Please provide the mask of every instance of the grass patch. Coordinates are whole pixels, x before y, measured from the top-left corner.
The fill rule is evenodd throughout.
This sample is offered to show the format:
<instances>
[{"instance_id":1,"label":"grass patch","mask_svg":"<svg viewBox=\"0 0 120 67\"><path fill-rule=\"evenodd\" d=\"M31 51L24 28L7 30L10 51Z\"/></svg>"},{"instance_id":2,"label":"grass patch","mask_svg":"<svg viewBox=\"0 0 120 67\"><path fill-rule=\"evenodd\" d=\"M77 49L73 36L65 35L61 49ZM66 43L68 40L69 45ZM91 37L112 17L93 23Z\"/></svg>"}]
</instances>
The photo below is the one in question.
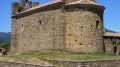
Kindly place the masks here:
<instances>
[{"instance_id":1,"label":"grass patch","mask_svg":"<svg viewBox=\"0 0 120 67\"><path fill-rule=\"evenodd\" d=\"M16 55L2 56L0 56L0 60L2 61L6 61L21 62L31 63L40 64L51 64L46 61L47 60L72 60L76 61L87 60L94 60L109 59L120 59L120 56L117 56L106 53L102 53L90 54L79 54L67 52L63 52L55 50L50 50L46 52L32 52L24 53Z\"/></svg>"},{"instance_id":2,"label":"grass patch","mask_svg":"<svg viewBox=\"0 0 120 67\"><path fill-rule=\"evenodd\" d=\"M21 62L26 63L37 64L50 65L52 65L46 61L40 59L36 56L35 55L31 55L23 54L25 55L21 54L19 55L12 55L4 56L0 56L0 61L4 61L15 62Z\"/></svg>"}]
</instances>

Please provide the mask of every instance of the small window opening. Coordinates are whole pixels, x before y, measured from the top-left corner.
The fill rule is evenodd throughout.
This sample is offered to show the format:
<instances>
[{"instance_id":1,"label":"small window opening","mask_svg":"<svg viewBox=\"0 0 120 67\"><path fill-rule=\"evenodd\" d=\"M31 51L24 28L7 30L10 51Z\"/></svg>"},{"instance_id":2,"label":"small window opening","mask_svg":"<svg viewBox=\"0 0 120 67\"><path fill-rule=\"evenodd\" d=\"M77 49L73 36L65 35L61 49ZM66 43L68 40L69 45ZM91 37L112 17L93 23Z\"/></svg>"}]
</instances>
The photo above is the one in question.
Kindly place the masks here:
<instances>
[{"instance_id":1,"label":"small window opening","mask_svg":"<svg viewBox=\"0 0 120 67\"><path fill-rule=\"evenodd\" d=\"M23 23L22 26L23 28Z\"/></svg>"},{"instance_id":2,"label":"small window opening","mask_svg":"<svg viewBox=\"0 0 120 67\"><path fill-rule=\"evenodd\" d=\"M76 42L78 41L76 40L75 40Z\"/></svg>"},{"instance_id":3,"label":"small window opening","mask_svg":"<svg viewBox=\"0 0 120 67\"><path fill-rule=\"evenodd\" d=\"M92 24L91 27L93 27Z\"/></svg>"},{"instance_id":4,"label":"small window opening","mask_svg":"<svg viewBox=\"0 0 120 67\"><path fill-rule=\"evenodd\" d=\"M82 37L82 34L81 35Z\"/></svg>"},{"instance_id":5,"label":"small window opening","mask_svg":"<svg viewBox=\"0 0 120 67\"><path fill-rule=\"evenodd\" d=\"M96 29L100 29L100 21L98 19L96 22Z\"/></svg>"}]
</instances>

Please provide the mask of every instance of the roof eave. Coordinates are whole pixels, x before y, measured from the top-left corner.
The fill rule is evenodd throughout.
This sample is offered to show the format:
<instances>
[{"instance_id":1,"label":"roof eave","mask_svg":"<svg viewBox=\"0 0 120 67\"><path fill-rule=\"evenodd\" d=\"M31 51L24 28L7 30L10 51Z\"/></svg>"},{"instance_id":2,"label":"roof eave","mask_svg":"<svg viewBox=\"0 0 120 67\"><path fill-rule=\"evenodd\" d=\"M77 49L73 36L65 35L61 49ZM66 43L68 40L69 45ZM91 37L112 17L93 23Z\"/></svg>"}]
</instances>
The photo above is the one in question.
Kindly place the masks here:
<instances>
[{"instance_id":1,"label":"roof eave","mask_svg":"<svg viewBox=\"0 0 120 67\"><path fill-rule=\"evenodd\" d=\"M17 17L18 16L22 14L24 14L28 12L33 11L37 9L45 7L51 5L59 3L63 3L63 1L61 0L56 0L58 1L54 1L46 4L36 6L32 8L26 10L18 14L12 15L11 18Z\"/></svg>"}]
</instances>

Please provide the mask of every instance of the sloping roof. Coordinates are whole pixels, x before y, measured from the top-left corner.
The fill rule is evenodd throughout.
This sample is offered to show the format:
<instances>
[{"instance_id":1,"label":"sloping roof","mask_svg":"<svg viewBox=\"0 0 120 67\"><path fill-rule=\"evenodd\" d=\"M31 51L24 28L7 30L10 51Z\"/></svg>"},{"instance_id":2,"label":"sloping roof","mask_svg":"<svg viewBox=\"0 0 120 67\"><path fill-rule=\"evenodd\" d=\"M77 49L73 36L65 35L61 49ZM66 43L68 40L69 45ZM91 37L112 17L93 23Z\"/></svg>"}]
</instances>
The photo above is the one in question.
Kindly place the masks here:
<instances>
[{"instance_id":1,"label":"sloping roof","mask_svg":"<svg viewBox=\"0 0 120 67\"><path fill-rule=\"evenodd\" d=\"M68 5L75 4L90 4L97 5L101 5L97 3L93 0L79 0L74 2L68 3Z\"/></svg>"},{"instance_id":2,"label":"sloping roof","mask_svg":"<svg viewBox=\"0 0 120 67\"><path fill-rule=\"evenodd\" d=\"M105 32L104 36L109 36L120 37L120 33L115 33L109 32Z\"/></svg>"},{"instance_id":3,"label":"sloping roof","mask_svg":"<svg viewBox=\"0 0 120 67\"><path fill-rule=\"evenodd\" d=\"M118 33L118 32L111 30L105 28L104 31L106 32L117 33Z\"/></svg>"},{"instance_id":4,"label":"sloping roof","mask_svg":"<svg viewBox=\"0 0 120 67\"><path fill-rule=\"evenodd\" d=\"M61 0L56 0L52 2L51 2L41 5L36 6L26 10L18 14L11 16L13 17L17 16L30 11L44 7L55 4L64 2Z\"/></svg>"}]
</instances>

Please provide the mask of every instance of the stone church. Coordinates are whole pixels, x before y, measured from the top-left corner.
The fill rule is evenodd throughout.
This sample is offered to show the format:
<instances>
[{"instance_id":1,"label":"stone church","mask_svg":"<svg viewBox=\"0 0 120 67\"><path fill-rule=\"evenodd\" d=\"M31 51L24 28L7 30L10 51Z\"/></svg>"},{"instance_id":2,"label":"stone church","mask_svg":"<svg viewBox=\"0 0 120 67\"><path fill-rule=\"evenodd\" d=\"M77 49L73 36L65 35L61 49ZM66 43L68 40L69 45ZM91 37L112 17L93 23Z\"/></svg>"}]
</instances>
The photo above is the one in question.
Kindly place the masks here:
<instances>
[{"instance_id":1,"label":"stone church","mask_svg":"<svg viewBox=\"0 0 120 67\"><path fill-rule=\"evenodd\" d=\"M105 7L99 4L94 0L55 0L55 1L41 5L31 8L27 10L16 15L12 16L12 33L11 38L12 36L11 45L11 52L17 52L22 53L20 52L37 51L42 51L52 49L61 50L70 52L81 53L89 53L108 52L113 53L114 51L112 42L120 42L120 34L118 33L105 32L104 29L103 16Z\"/></svg>"}]
</instances>

